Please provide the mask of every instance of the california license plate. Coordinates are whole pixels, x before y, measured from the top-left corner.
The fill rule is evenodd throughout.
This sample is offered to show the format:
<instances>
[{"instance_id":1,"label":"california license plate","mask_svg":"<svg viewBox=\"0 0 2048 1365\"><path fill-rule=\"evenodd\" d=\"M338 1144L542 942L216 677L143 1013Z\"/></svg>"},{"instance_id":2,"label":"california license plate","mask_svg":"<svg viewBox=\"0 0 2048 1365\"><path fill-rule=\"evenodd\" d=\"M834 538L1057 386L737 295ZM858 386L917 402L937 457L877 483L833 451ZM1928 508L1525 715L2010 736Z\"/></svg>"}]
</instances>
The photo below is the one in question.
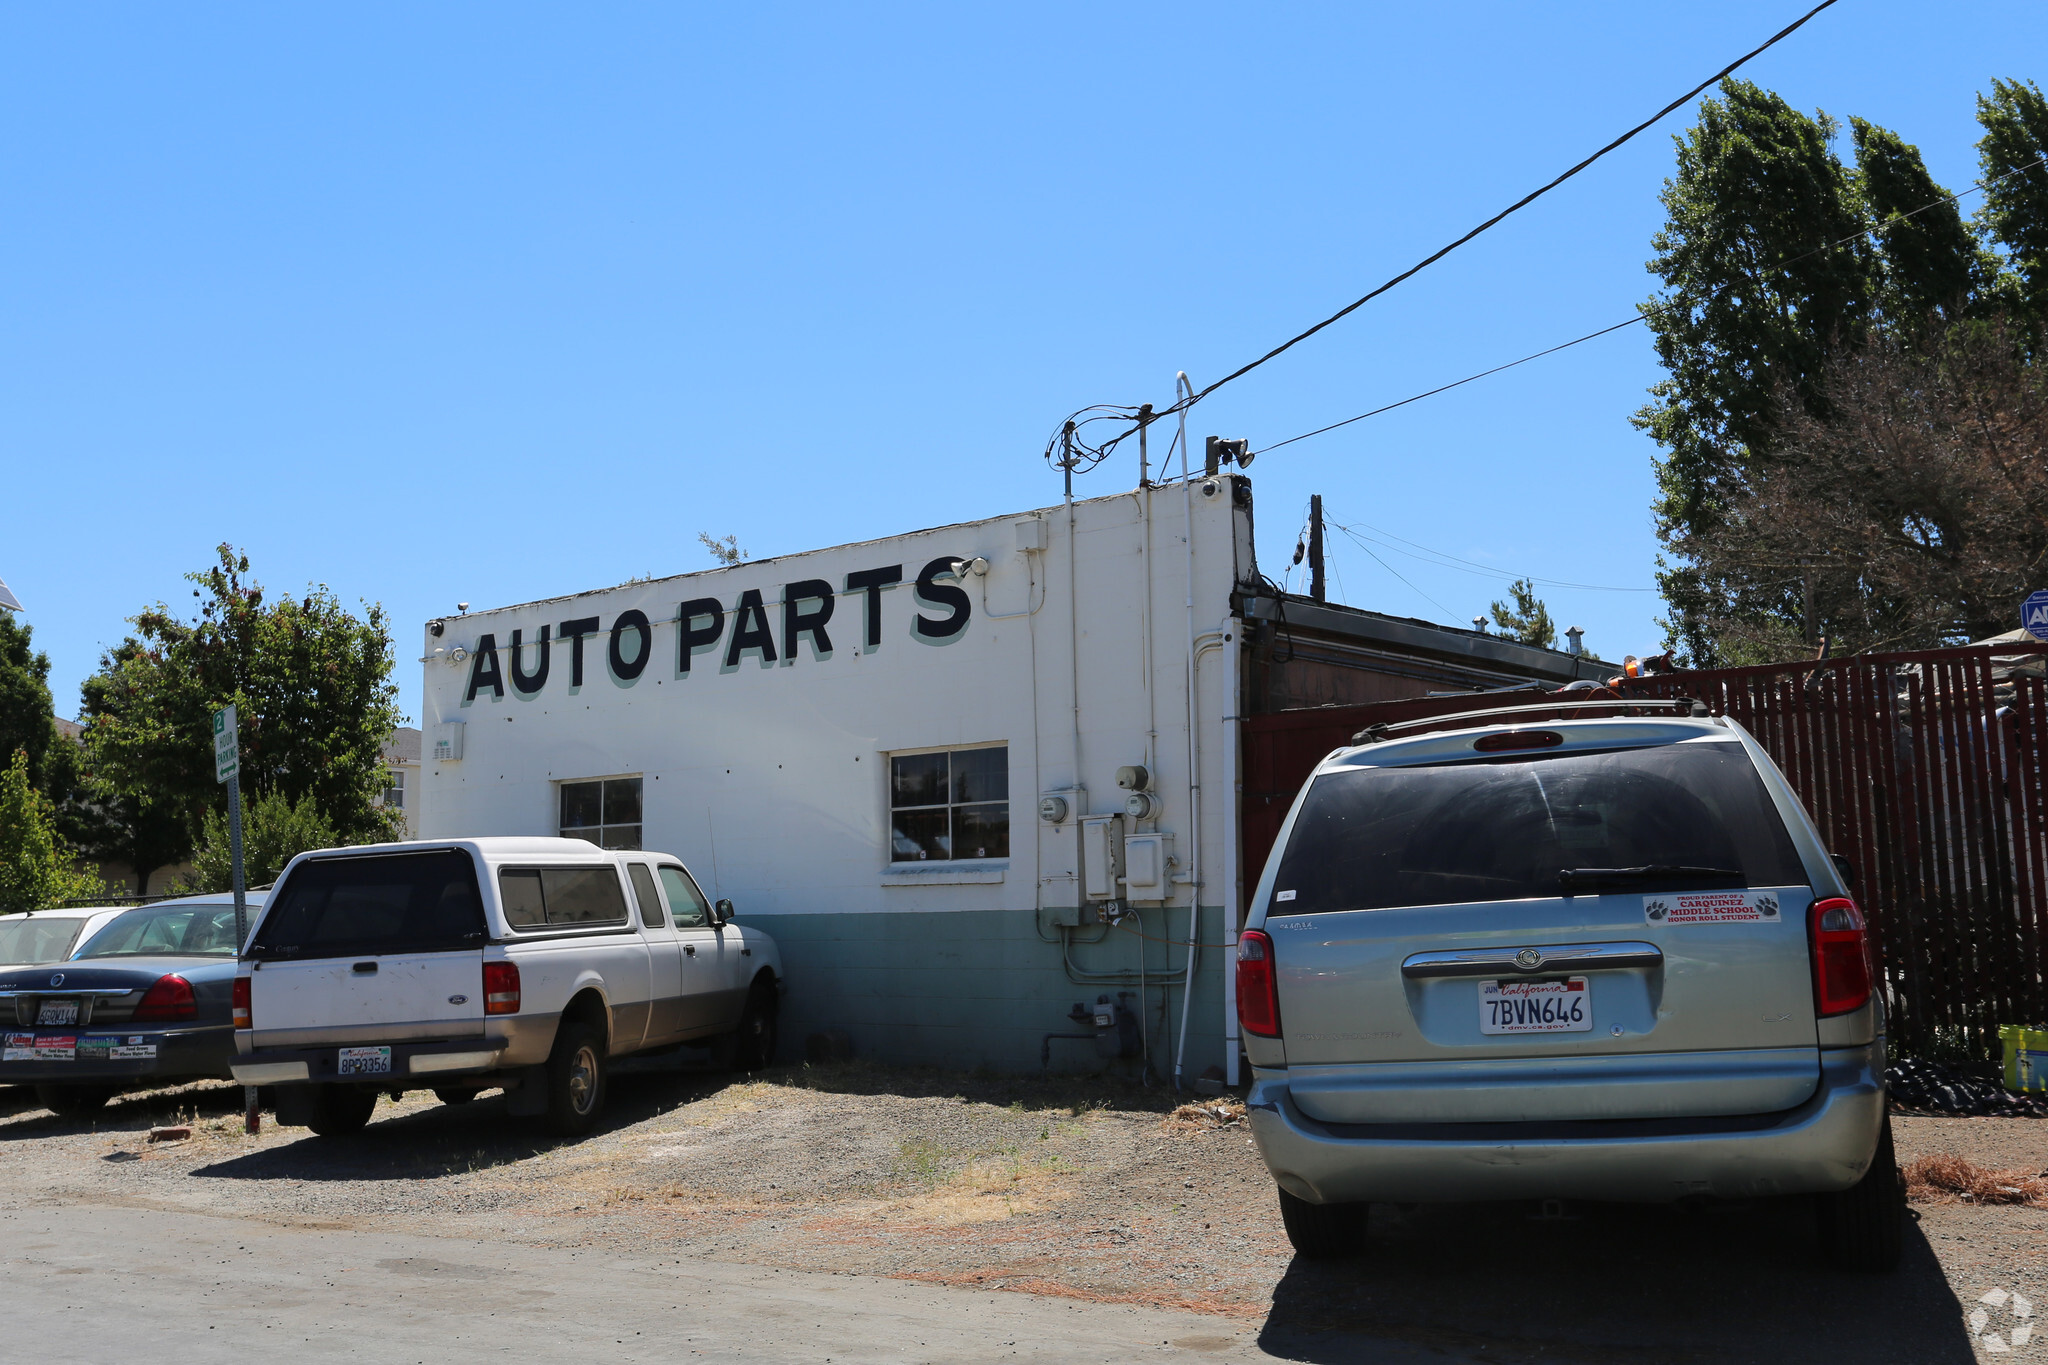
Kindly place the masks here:
<instances>
[{"instance_id":1,"label":"california license plate","mask_svg":"<svg viewBox=\"0 0 2048 1365\"><path fill-rule=\"evenodd\" d=\"M1479 992L1480 1029L1487 1035L1589 1031L1593 1028L1589 984L1583 976L1565 979L1534 981L1512 980L1482 981Z\"/></svg>"},{"instance_id":2,"label":"california license plate","mask_svg":"<svg viewBox=\"0 0 2048 1365\"><path fill-rule=\"evenodd\" d=\"M42 1026L54 1025L59 1026L76 1024L79 1020L80 1004L75 1000L48 1000L41 1002L36 1020L37 1025Z\"/></svg>"},{"instance_id":3,"label":"california license plate","mask_svg":"<svg viewBox=\"0 0 2048 1365\"><path fill-rule=\"evenodd\" d=\"M387 1046L375 1047L347 1047L339 1050L337 1072L342 1075L387 1074L391 1069L391 1048Z\"/></svg>"}]
</instances>

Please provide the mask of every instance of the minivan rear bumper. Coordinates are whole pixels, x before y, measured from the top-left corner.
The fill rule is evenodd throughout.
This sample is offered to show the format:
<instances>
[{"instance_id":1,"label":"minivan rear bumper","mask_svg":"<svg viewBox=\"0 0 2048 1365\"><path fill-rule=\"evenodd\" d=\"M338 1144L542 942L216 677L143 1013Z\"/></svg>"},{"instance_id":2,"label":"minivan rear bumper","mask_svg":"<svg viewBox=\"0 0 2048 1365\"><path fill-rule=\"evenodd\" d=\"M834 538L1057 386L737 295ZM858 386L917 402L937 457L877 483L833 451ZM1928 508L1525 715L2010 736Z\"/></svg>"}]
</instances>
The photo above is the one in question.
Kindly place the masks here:
<instances>
[{"instance_id":1,"label":"minivan rear bumper","mask_svg":"<svg viewBox=\"0 0 2048 1365\"><path fill-rule=\"evenodd\" d=\"M1867 1046L1821 1051L1821 1083L1809 1101L1780 1113L1712 1118L1567 1122L1422 1124L1335 1124L1308 1118L1293 1102L1284 1070L1258 1076L1247 1101L1252 1131L1268 1167L1283 1188L1308 1202L1456 1202L1542 1198L1574 1198L1623 1202L1668 1202L1691 1196L1748 1197L1842 1190L1860 1180L1873 1156L1884 1115L1883 1038Z\"/></svg>"}]
</instances>

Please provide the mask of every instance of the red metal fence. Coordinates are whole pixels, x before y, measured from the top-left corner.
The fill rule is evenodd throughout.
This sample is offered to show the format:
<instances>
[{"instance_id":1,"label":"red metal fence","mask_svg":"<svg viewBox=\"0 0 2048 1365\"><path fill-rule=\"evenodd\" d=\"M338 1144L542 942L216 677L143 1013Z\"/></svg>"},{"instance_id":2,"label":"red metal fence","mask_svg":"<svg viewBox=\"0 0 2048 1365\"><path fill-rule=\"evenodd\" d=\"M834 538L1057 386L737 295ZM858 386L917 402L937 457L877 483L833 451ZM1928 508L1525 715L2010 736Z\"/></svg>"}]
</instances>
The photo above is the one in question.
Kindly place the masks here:
<instances>
[{"instance_id":1,"label":"red metal fence","mask_svg":"<svg viewBox=\"0 0 2048 1365\"><path fill-rule=\"evenodd\" d=\"M1998 1024L2048 1022L2048 712L2048 683L2041 674L2048 646L2002 646L1864 656L1822 662L1674 674L1627 682L1631 696L1692 696L1755 733L1805 801L1832 850L1855 863L1857 898L1870 917L1881 948L1893 1037L1906 1053L1994 1056ZM1293 796L1318 759L1366 725L1473 707L1483 699L1464 697L1249 717L1245 723L1243 836L1247 870L1260 868Z\"/></svg>"}]
</instances>

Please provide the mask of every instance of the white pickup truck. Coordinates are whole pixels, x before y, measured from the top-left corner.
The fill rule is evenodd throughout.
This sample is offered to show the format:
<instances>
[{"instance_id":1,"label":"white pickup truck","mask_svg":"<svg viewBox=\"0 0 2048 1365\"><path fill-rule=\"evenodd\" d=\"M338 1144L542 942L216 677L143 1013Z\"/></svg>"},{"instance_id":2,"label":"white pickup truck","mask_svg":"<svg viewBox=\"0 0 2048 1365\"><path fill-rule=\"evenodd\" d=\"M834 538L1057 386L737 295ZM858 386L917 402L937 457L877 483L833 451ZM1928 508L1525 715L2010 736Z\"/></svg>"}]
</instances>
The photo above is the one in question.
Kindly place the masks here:
<instances>
[{"instance_id":1,"label":"white pickup truck","mask_svg":"<svg viewBox=\"0 0 2048 1365\"><path fill-rule=\"evenodd\" d=\"M290 863L252 929L233 988L237 1081L275 1088L277 1120L329 1136L356 1132L367 1123L379 1093L427 1088L450 1104L502 1087L514 1115L539 1116L565 1136L588 1131L604 1103L608 1060L685 1045L727 1045L740 1068L765 1065L773 1058L782 972L776 945L762 930L733 924L731 902L709 903L680 859L659 853L610 851L573 839L492 837L379 845L304 853Z\"/></svg>"}]
</instances>

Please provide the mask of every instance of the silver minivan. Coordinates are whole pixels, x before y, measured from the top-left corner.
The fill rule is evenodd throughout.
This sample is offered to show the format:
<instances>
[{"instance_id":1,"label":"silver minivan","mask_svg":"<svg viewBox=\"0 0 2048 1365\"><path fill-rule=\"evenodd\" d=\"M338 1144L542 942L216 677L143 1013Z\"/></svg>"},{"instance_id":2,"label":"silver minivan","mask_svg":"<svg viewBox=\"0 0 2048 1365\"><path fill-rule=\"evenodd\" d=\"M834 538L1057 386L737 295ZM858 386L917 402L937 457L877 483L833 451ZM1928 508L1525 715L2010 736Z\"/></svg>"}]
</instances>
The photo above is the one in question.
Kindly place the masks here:
<instances>
[{"instance_id":1,"label":"silver minivan","mask_svg":"<svg viewBox=\"0 0 2048 1365\"><path fill-rule=\"evenodd\" d=\"M1883 1021L1864 921L1808 814L1770 758L1740 725L1687 703L1629 705L1638 716L1541 721L1499 711L1392 726L1325 758L1297 797L1261 878L1238 949L1236 993L1245 1051L1252 1065L1251 1122L1296 1251L1315 1258L1359 1253L1369 1204L1548 1199L1648 1202L1791 1195L1815 1197L1824 1248L1844 1267L1889 1270L1902 1252L1904 1208L1885 1110Z\"/></svg>"}]
</instances>

